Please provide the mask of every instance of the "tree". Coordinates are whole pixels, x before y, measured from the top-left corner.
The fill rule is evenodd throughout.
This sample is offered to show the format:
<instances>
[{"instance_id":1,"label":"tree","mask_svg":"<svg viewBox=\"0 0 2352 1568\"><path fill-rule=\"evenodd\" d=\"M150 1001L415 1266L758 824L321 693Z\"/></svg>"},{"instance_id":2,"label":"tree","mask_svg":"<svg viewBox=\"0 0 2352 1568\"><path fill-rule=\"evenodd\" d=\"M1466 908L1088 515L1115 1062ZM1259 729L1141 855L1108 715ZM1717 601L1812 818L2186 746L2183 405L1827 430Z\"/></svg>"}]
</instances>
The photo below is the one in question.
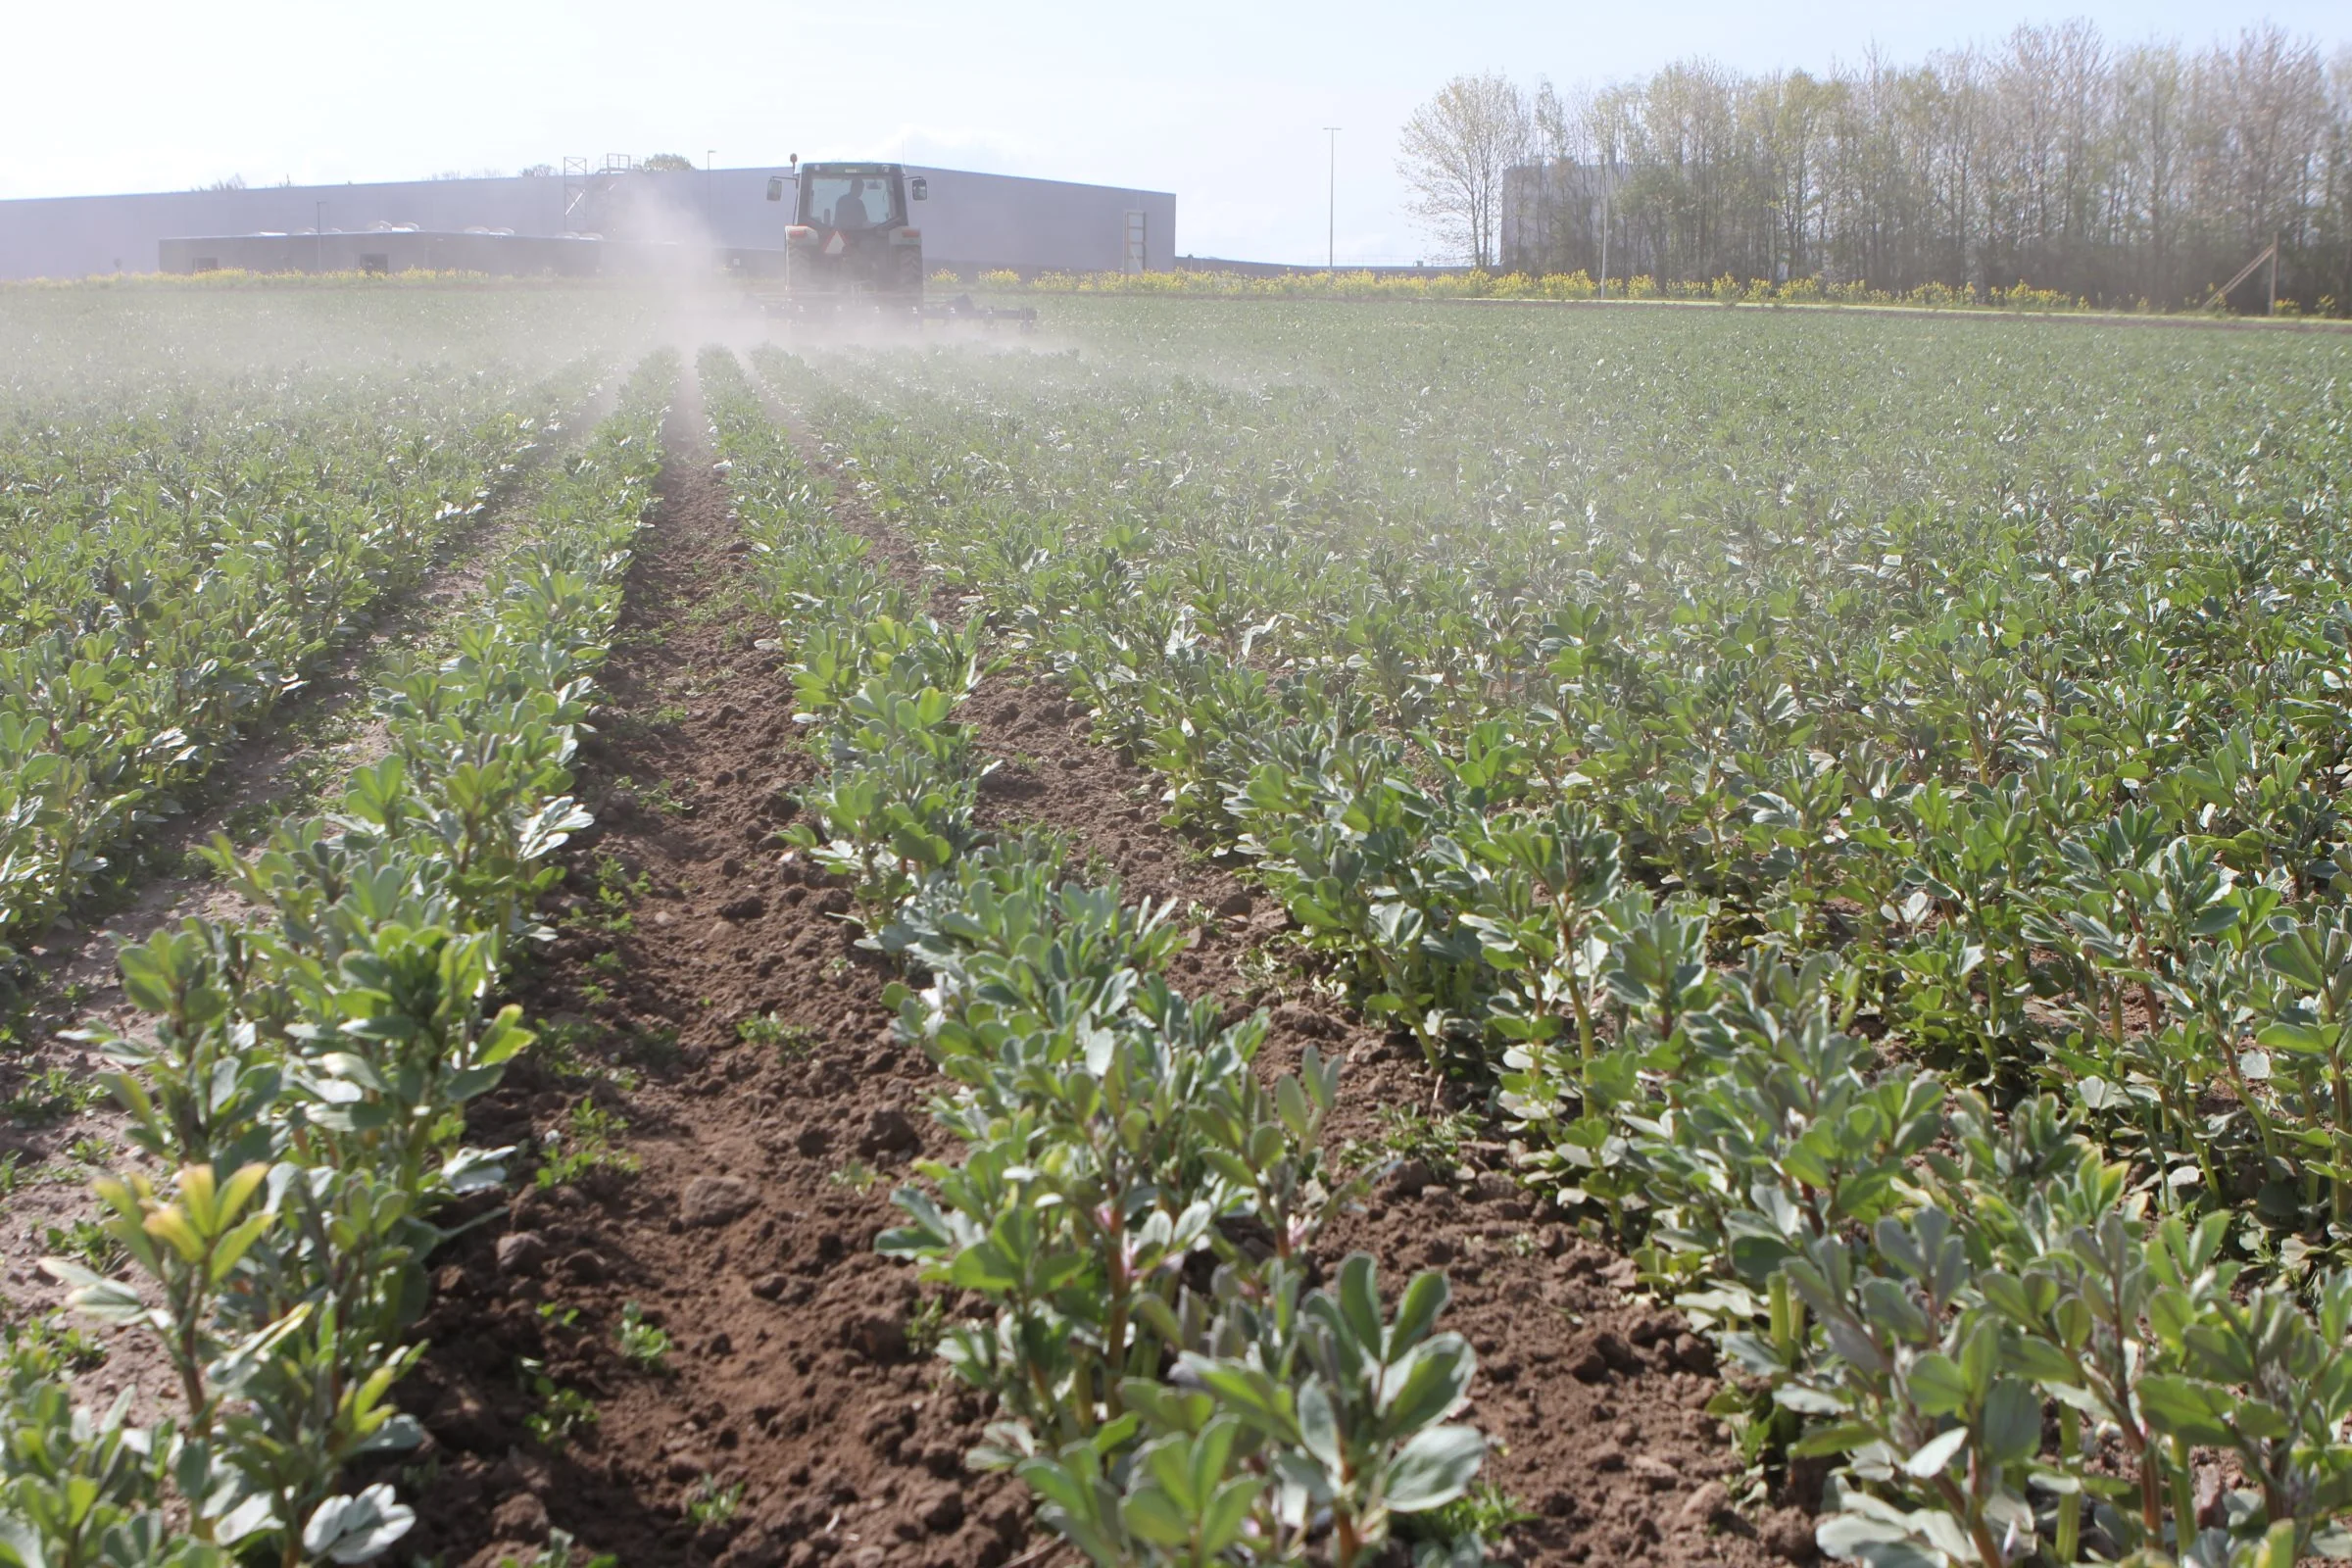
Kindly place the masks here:
<instances>
[{"instance_id":1,"label":"tree","mask_svg":"<svg viewBox=\"0 0 2352 1568\"><path fill-rule=\"evenodd\" d=\"M1454 77L1405 122L1400 137L1398 170L1412 192L1411 210L1439 240L1479 268L1492 267L1497 258L1504 183L1507 172L1528 159L1534 140L1533 114L1520 88L1498 73Z\"/></svg>"},{"instance_id":2,"label":"tree","mask_svg":"<svg viewBox=\"0 0 2352 1568\"><path fill-rule=\"evenodd\" d=\"M2108 304L2194 305L2276 237L2280 296L2306 310L2352 313L2352 49L2328 57L2317 42L2265 25L2197 50L2167 42L2117 48L2085 22L2023 27L1996 43L1936 53L1909 65L1874 51L1822 76L1738 74L1700 59L1671 64L1639 80L1557 91L1539 80L1528 112L1527 160L1508 173L1487 246L1477 246L1458 171L1464 126L1513 118L1507 86L1488 77L1456 83L1418 116L1427 204L1467 255L1487 250L1501 269L1639 276L1685 288L1726 275L1886 290L2004 288L2022 282Z\"/></svg>"},{"instance_id":3,"label":"tree","mask_svg":"<svg viewBox=\"0 0 2352 1568\"><path fill-rule=\"evenodd\" d=\"M689 159L680 154L663 152L653 155L645 159L641 167L646 172L694 172L696 168Z\"/></svg>"}]
</instances>

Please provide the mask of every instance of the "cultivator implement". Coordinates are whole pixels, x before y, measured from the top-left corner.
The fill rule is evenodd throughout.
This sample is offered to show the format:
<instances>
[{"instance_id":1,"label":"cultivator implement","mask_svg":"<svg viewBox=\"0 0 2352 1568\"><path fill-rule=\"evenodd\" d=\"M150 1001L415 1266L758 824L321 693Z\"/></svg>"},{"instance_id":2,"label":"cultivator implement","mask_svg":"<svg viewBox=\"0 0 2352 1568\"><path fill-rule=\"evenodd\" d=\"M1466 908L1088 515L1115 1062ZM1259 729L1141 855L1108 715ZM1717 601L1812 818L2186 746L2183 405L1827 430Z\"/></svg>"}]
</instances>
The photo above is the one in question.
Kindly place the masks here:
<instances>
[{"instance_id":1,"label":"cultivator implement","mask_svg":"<svg viewBox=\"0 0 2352 1568\"><path fill-rule=\"evenodd\" d=\"M945 300L913 300L888 296L780 293L754 293L759 309L771 318L819 325L898 327L920 331L926 323L943 323L951 327L976 326L986 330L1035 331L1037 322L1036 309L979 304L965 294Z\"/></svg>"}]
</instances>

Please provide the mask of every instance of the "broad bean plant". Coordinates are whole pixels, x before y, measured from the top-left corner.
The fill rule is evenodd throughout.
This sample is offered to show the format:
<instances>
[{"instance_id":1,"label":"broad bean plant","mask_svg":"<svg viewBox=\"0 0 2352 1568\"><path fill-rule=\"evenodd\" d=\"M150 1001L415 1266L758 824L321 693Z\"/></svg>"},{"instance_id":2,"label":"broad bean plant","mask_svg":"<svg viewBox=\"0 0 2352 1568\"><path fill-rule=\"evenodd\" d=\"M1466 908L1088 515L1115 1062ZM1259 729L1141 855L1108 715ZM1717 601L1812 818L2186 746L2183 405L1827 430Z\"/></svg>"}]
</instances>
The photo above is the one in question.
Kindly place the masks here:
<instances>
[{"instance_id":1,"label":"broad bean plant","mask_svg":"<svg viewBox=\"0 0 2352 1568\"><path fill-rule=\"evenodd\" d=\"M50 1258L74 1309L151 1333L177 1386L170 1416L149 1427L73 1405L60 1368L35 1349L9 1358L0 1432L0 1558L26 1568L369 1561L393 1546L414 1521L388 1482L345 1490L354 1463L413 1446L422 1434L395 1404L396 1384L423 1349L408 1336L428 1295L422 1260L448 1236L434 1216L449 1200L499 1184L510 1152L464 1146L462 1110L532 1038L516 1006L493 1000L556 870L547 858L589 820L569 793L569 763L619 603L620 583L660 463L659 431L677 369L674 356L655 355L620 389L616 411L549 474L516 543L484 584L487 612L444 662L394 674L374 696L392 745L384 759L356 772L328 814L283 826L254 858L217 839L212 860L260 917L243 925L196 918L121 952L125 994L152 1017L138 1035L99 1034L135 1147L150 1163L98 1182L104 1227L129 1259L129 1279Z\"/></svg>"},{"instance_id":2,"label":"broad bean plant","mask_svg":"<svg viewBox=\"0 0 2352 1568\"><path fill-rule=\"evenodd\" d=\"M1236 858L1285 907L1303 958L1504 1120L1529 1182L1614 1236L1740 1369L1716 1405L1760 1463L1830 1457L1821 1545L1871 1563L2276 1562L2344 1549L2346 1220L2347 760L2352 611L2340 479L2352 455L2340 344L2230 344L1949 323L1645 321L1254 310L1246 341L1228 317L1137 310L1078 320L1076 354L757 359L873 505L998 631L1008 654L1090 707L1100 733L1163 775L1168 818Z\"/></svg>"},{"instance_id":3,"label":"broad bean plant","mask_svg":"<svg viewBox=\"0 0 2352 1568\"><path fill-rule=\"evenodd\" d=\"M230 746L304 683L383 599L420 580L440 545L473 522L547 442L559 412L583 402L589 371L580 365L541 384L450 369L413 385L378 377L296 376L281 386L183 388L68 427L11 419L0 397L0 957L121 867L123 845L175 809Z\"/></svg>"}]
</instances>

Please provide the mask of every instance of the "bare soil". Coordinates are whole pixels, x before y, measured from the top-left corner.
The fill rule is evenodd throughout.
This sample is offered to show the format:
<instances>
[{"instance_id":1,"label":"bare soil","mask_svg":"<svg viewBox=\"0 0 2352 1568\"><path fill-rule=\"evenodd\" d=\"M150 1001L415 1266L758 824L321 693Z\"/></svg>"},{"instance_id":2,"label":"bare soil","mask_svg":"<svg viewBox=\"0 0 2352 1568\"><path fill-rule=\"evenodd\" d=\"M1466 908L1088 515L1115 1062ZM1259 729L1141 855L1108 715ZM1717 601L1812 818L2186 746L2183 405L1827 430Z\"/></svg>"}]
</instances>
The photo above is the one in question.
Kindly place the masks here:
<instances>
[{"instance_id":1,"label":"bare soil","mask_svg":"<svg viewBox=\"0 0 2352 1568\"><path fill-rule=\"evenodd\" d=\"M437 1259L427 1359L403 1390L431 1438L409 1471L420 1523L402 1550L482 1568L530 1557L556 1529L630 1567L844 1563L940 1568L1076 1559L1033 1529L1024 1489L963 1468L987 1412L923 1344L949 1303L927 1300L909 1270L871 1251L910 1160L956 1153L923 1108L940 1082L919 1053L896 1045L881 995L891 971L854 946L847 898L772 843L788 792L812 773L781 671L738 600L743 552L690 397L673 416L659 507L633 564L599 734L582 752L583 785L601 827L570 854L560 940L519 988L528 1011L574 1040L592 1071L562 1072L537 1053L476 1108L474 1138L528 1146L570 1128L582 1102L622 1115L633 1171L608 1168L550 1192L527 1183ZM1535 1514L1500 1550L1526 1562L1765 1564L1813 1556L1809 1518L1792 1507L1740 1516L1724 1487L1739 1466L1703 1404L1719 1386L1708 1349L1672 1313L1625 1293L1631 1266L1572 1233L1507 1177L1498 1146L1473 1143L1462 1171L1404 1164L1329 1239L1322 1264L1367 1250L1393 1289L1418 1267L1445 1266L1455 1288L1447 1324L1469 1335L1482 1356L1471 1418L1496 1441L1487 1475ZM1348 1058L1334 1139L1375 1139L1384 1106L1426 1103L1431 1086L1416 1054L1361 1025L1284 965L1243 960L1278 940L1288 921L1158 820L1153 777L1091 741L1085 719L1054 692L1000 674L967 707L985 752L1004 761L984 796L989 820L1049 824L1117 868L1129 895L1177 899L1198 938L1174 966L1176 983L1272 1010L1263 1071L1290 1066L1309 1043ZM524 1362L593 1398L599 1417L554 1449L526 1425L547 1406ZM617 1331L629 1302L674 1342L658 1371L622 1355ZM842 513L906 572L918 567L840 485ZM689 1505L738 1485L741 1502L723 1522ZM785 1043L741 1039L738 1025L761 1014L779 1020ZM599 888L627 888L628 930L614 930Z\"/></svg>"}]
</instances>

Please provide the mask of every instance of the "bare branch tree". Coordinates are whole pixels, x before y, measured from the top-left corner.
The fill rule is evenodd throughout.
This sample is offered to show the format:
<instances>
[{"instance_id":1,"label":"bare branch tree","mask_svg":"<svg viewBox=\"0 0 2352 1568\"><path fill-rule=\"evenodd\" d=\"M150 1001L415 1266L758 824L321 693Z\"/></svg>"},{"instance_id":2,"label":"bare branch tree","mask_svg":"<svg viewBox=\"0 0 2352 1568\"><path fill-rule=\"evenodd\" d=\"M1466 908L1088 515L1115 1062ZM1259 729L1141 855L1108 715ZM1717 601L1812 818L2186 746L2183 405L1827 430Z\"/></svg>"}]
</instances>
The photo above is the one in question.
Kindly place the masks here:
<instances>
[{"instance_id":1,"label":"bare branch tree","mask_svg":"<svg viewBox=\"0 0 2352 1568\"><path fill-rule=\"evenodd\" d=\"M2165 41L2117 48L2085 21L2019 28L1997 43L1936 53L1909 66L1876 51L1825 74L1737 73L1701 59L1671 64L1641 79L1560 92L1539 77L1529 101L1494 76L1459 78L1415 116L1402 150L1418 212L1460 253L1508 269L1688 285L1727 277L1886 289L1962 288L1982 296L2022 282L2109 304L2193 305L2276 239L2279 297L2303 309L2352 315L2352 54L2265 24L2197 50ZM1525 152L1498 184L1481 181L1482 158L1517 141ZM2269 303L2268 279L2236 301Z\"/></svg>"},{"instance_id":2,"label":"bare branch tree","mask_svg":"<svg viewBox=\"0 0 2352 1568\"><path fill-rule=\"evenodd\" d=\"M1400 135L1398 170L1413 193L1411 211L1440 241L1477 267L1491 267L1497 258L1504 180L1509 170L1527 160L1534 141L1534 119L1525 94L1505 76L1492 73L1454 77L1407 120Z\"/></svg>"}]
</instances>

